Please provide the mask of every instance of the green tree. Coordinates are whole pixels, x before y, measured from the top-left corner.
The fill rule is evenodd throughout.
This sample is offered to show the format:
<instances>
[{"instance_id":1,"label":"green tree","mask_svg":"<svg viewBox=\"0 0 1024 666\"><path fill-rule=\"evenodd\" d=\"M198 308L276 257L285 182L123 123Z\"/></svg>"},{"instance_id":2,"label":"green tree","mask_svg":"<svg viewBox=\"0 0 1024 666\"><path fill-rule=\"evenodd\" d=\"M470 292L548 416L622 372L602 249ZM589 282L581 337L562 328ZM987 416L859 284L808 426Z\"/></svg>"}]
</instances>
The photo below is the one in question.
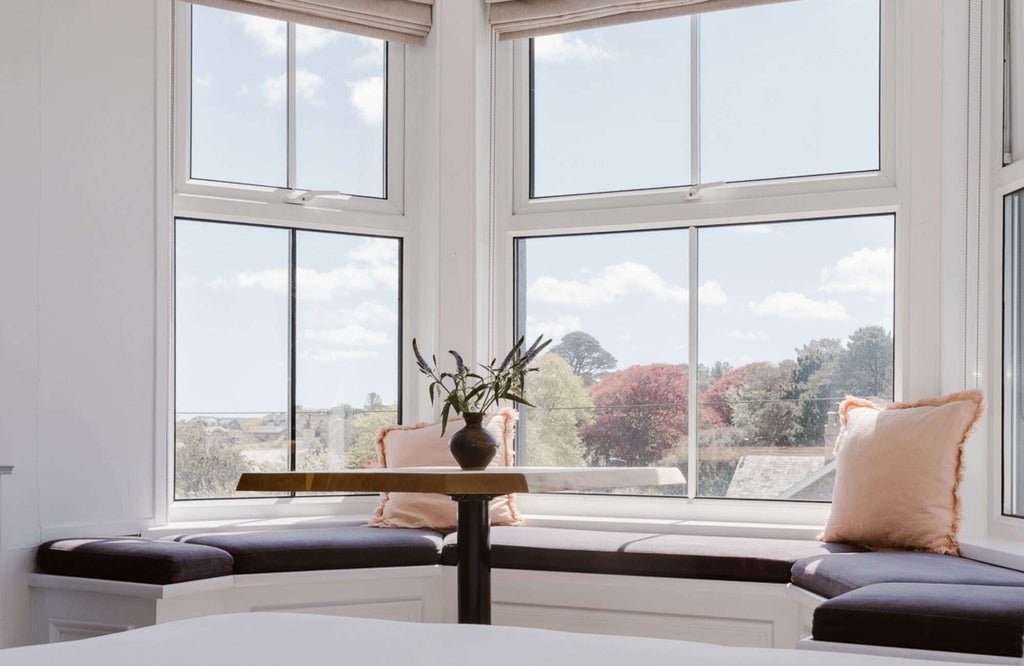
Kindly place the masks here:
<instances>
[{"instance_id":1,"label":"green tree","mask_svg":"<svg viewBox=\"0 0 1024 666\"><path fill-rule=\"evenodd\" d=\"M865 397L875 396L892 398L893 386L893 339L890 333L880 326L867 326L858 329L850 336L845 353L840 363L840 375L845 393Z\"/></svg>"},{"instance_id":2,"label":"green tree","mask_svg":"<svg viewBox=\"0 0 1024 666\"><path fill-rule=\"evenodd\" d=\"M550 349L551 352L560 356L566 361L575 374L582 378L586 386L591 386L607 372L613 370L617 364L617 359L603 348L596 338L582 331L574 331L563 336L561 342Z\"/></svg>"},{"instance_id":3,"label":"green tree","mask_svg":"<svg viewBox=\"0 0 1024 666\"><path fill-rule=\"evenodd\" d=\"M789 359L777 364L766 362L747 365L743 384L727 390L727 400L731 408L733 425L741 429L751 446L788 446L793 444L799 432L799 405L789 398L793 374L797 364Z\"/></svg>"},{"instance_id":4,"label":"green tree","mask_svg":"<svg viewBox=\"0 0 1024 666\"><path fill-rule=\"evenodd\" d=\"M378 465L379 457L376 445L376 438L381 428L397 424L397 406L384 404L377 394L371 393L367 398L365 409L352 414L347 421L351 435L351 441L345 453L345 465L349 468L374 467Z\"/></svg>"},{"instance_id":5,"label":"green tree","mask_svg":"<svg viewBox=\"0 0 1024 666\"><path fill-rule=\"evenodd\" d=\"M177 423L175 430L175 495L180 498L198 498L225 497L233 495L239 477L243 472L252 471L254 466L238 451L232 440L233 436L230 432L216 428L208 430L202 423Z\"/></svg>"},{"instance_id":6,"label":"green tree","mask_svg":"<svg viewBox=\"0 0 1024 666\"><path fill-rule=\"evenodd\" d=\"M585 464L584 456L585 450L579 431L580 425L592 422L594 404L580 376L576 375L564 357L554 353L549 353L540 357L533 366L539 370L527 377L525 398L533 404L533 408L526 407L524 424L525 440L523 463L536 466L581 466Z\"/></svg>"},{"instance_id":7,"label":"green tree","mask_svg":"<svg viewBox=\"0 0 1024 666\"><path fill-rule=\"evenodd\" d=\"M833 338L824 338L810 341L797 350L796 367L793 371L791 397L800 399L799 431L797 437L799 443L812 446L822 443L829 412L836 410L836 403L842 399L844 393L837 385L840 364L846 352L840 340Z\"/></svg>"}]
</instances>

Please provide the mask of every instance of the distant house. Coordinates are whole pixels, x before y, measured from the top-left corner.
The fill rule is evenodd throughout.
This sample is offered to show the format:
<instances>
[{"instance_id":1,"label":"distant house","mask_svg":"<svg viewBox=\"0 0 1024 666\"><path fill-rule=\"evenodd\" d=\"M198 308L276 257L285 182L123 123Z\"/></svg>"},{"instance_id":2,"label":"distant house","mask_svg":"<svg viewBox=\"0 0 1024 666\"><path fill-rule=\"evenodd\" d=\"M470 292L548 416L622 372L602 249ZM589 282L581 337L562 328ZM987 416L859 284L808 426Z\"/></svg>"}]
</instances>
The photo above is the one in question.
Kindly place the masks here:
<instances>
[{"instance_id":1,"label":"distant house","mask_svg":"<svg viewBox=\"0 0 1024 666\"><path fill-rule=\"evenodd\" d=\"M741 457L726 493L726 497L775 499L792 496L793 488L799 486L809 478L818 474L821 470L826 468L826 458L821 455L749 455ZM831 486L827 495L831 497Z\"/></svg>"}]
</instances>

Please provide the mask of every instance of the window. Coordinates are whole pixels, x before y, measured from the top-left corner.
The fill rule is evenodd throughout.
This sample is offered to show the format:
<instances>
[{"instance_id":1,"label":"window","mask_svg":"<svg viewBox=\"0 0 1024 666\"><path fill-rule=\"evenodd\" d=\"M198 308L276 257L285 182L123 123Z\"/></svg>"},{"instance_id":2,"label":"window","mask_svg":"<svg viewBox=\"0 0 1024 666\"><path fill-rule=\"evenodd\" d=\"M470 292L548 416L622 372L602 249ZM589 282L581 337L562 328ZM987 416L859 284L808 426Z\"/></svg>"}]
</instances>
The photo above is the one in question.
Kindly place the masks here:
<instances>
[{"instance_id":1,"label":"window","mask_svg":"<svg viewBox=\"0 0 1024 666\"><path fill-rule=\"evenodd\" d=\"M665 19L535 38L531 44L530 197L541 197L879 170L880 1L815 2L806 0L679 18Z\"/></svg>"},{"instance_id":2,"label":"window","mask_svg":"<svg viewBox=\"0 0 1024 666\"><path fill-rule=\"evenodd\" d=\"M538 362L539 372L528 377L527 397L537 407L524 409L519 463L533 465L676 465L689 474L697 486L669 489L669 493L748 499L824 500L831 496L837 404L849 393L891 402L893 393L894 216L879 216L520 239L516 240L516 319L521 334L553 336L557 343Z\"/></svg>"},{"instance_id":3,"label":"window","mask_svg":"<svg viewBox=\"0 0 1024 666\"><path fill-rule=\"evenodd\" d=\"M174 500L234 498L238 475L246 471L325 470L368 465L376 460L375 434L382 425L401 423L401 174L404 47L369 38L179 2L175 6L175 119L173 257L173 444L169 441ZM315 198L299 199L292 190L312 191Z\"/></svg>"},{"instance_id":4,"label":"window","mask_svg":"<svg viewBox=\"0 0 1024 666\"><path fill-rule=\"evenodd\" d=\"M321 470L364 466L376 460L375 435L379 427L399 421L399 369L400 241L395 239L181 219L175 223L175 498L188 499L231 497L239 474L245 471Z\"/></svg>"},{"instance_id":5,"label":"window","mask_svg":"<svg viewBox=\"0 0 1024 666\"><path fill-rule=\"evenodd\" d=\"M1005 379L1003 405L1004 425L1004 454L1003 513L1024 518L1024 438L1022 438L1024 387L1022 380L1024 329L1024 289L1022 283L1024 276L1021 266L1024 237L1022 226L1024 222L1024 189L1005 196L1004 221L1004 349Z\"/></svg>"},{"instance_id":6,"label":"window","mask_svg":"<svg viewBox=\"0 0 1024 666\"><path fill-rule=\"evenodd\" d=\"M387 45L384 41L194 5L191 10L191 107L190 178L293 189L337 191L345 194L376 198L386 198Z\"/></svg>"}]
</instances>

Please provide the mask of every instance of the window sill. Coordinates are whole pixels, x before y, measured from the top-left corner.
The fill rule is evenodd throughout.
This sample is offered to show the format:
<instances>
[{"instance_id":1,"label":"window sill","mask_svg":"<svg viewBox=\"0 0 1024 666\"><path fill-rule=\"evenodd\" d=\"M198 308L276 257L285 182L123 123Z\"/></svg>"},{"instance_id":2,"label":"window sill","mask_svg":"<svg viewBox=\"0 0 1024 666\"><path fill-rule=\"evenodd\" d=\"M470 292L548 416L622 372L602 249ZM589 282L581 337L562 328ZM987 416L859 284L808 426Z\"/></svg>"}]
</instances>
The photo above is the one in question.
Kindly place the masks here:
<instances>
[{"instance_id":1,"label":"window sill","mask_svg":"<svg viewBox=\"0 0 1024 666\"><path fill-rule=\"evenodd\" d=\"M962 556L995 565L1024 571L1024 542L1007 538L993 537L969 537L960 539Z\"/></svg>"}]
</instances>

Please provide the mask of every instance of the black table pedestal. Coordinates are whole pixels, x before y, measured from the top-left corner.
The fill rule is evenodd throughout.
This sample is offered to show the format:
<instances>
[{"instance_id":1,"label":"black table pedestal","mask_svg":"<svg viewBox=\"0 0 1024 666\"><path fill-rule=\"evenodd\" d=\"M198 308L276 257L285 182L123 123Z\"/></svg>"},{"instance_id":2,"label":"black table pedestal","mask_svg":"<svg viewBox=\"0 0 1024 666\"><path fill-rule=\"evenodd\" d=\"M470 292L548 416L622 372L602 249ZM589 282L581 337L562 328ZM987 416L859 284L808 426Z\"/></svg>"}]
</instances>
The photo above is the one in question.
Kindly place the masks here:
<instances>
[{"instance_id":1,"label":"black table pedestal","mask_svg":"<svg viewBox=\"0 0 1024 666\"><path fill-rule=\"evenodd\" d=\"M457 566L458 588L458 622L462 624L491 624L490 551L489 541L490 519L490 501L494 496L480 495L458 495L451 498L458 502L457 519L457 542L458 562Z\"/></svg>"}]
</instances>

